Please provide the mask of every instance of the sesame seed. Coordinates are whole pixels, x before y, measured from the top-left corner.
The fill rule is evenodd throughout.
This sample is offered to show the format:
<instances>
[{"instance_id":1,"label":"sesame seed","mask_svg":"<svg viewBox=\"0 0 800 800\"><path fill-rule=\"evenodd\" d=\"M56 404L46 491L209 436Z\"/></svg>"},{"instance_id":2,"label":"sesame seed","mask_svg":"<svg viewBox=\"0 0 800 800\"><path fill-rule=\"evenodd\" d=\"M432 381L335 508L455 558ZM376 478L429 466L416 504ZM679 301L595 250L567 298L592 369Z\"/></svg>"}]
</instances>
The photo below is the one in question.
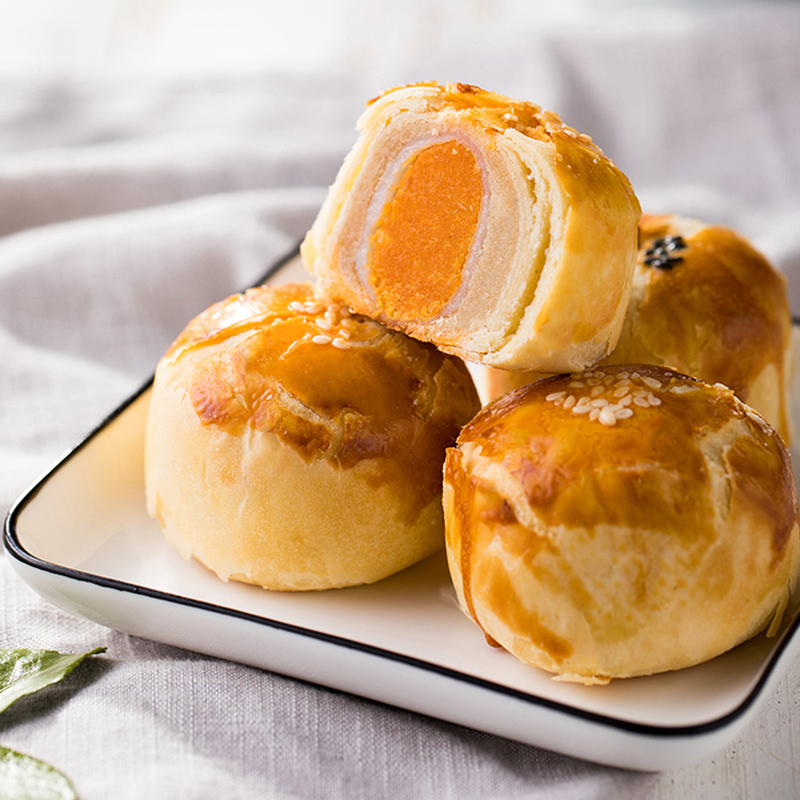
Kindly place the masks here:
<instances>
[{"instance_id":1,"label":"sesame seed","mask_svg":"<svg viewBox=\"0 0 800 800\"><path fill-rule=\"evenodd\" d=\"M297 312L304 313L305 311L305 306L301 302L297 301L292 301L287 305L290 309Z\"/></svg>"},{"instance_id":2,"label":"sesame seed","mask_svg":"<svg viewBox=\"0 0 800 800\"><path fill-rule=\"evenodd\" d=\"M592 397L596 397L604 391L604 387L602 386L595 386L591 391L590 393Z\"/></svg>"},{"instance_id":3,"label":"sesame seed","mask_svg":"<svg viewBox=\"0 0 800 800\"><path fill-rule=\"evenodd\" d=\"M628 394L629 390L628 386L623 386L616 388L614 392L613 391L613 396L618 398L623 397Z\"/></svg>"},{"instance_id":4,"label":"sesame seed","mask_svg":"<svg viewBox=\"0 0 800 800\"><path fill-rule=\"evenodd\" d=\"M603 384L607 386L614 382L614 377L609 375L603 378Z\"/></svg>"},{"instance_id":5,"label":"sesame seed","mask_svg":"<svg viewBox=\"0 0 800 800\"><path fill-rule=\"evenodd\" d=\"M572 413L575 414L580 415L589 413L594 410L590 405L580 403L572 407Z\"/></svg>"},{"instance_id":6,"label":"sesame seed","mask_svg":"<svg viewBox=\"0 0 800 800\"><path fill-rule=\"evenodd\" d=\"M318 317L315 321L317 326L323 330L329 331L333 327L333 323L330 320L323 317Z\"/></svg>"},{"instance_id":7,"label":"sesame seed","mask_svg":"<svg viewBox=\"0 0 800 800\"><path fill-rule=\"evenodd\" d=\"M660 381L649 376L645 376L642 380L645 385L652 389L659 389L662 385Z\"/></svg>"},{"instance_id":8,"label":"sesame seed","mask_svg":"<svg viewBox=\"0 0 800 800\"><path fill-rule=\"evenodd\" d=\"M626 395L619 400L618 405L622 407L626 407L630 405L634 398L630 395Z\"/></svg>"},{"instance_id":9,"label":"sesame seed","mask_svg":"<svg viewBox=\"0 0 800 800\"><path fill-rule=\"evenodd\" d=\"M338 333L339 338L344 339L346 340L351 338L351 334L350 330L344 328L340 330L339 335Z\"/></svg>"},{"instance_id":10,"label":"sesame seed","mask_svg":"<svg viewBox=\"0 0 800 800\"><path fill-rule=\"evenodd\" d=\"M633 410L629 408L621 408L615 412L615 417L619 420L628 418L633 415Z\"/></svg>"},{"instance_id":11,"label":"sesame seed","mask_svg":"<svg viewBox=\"0 0 800 800\"><path fill-rule=\"evenodd\" d=\"M657 406L661 404L661 400L653 394L649 394L647 398L648 401L651 406Z\"/></svg>"},{"instance_id":12,"label":"sesame seed","mask_svg":"<svg viewBox=\"0 0 800 800\"><path fill-rule=\"evenodd\" d=\"M327 344L331 342L332 338L326 335L316 335L312 337L312 342L319 344Z\"/></svg>"},{"instance_id":13,"label":"sesame seed","mask_svg":"<svg viewBox=\"0 0 800 800\"><path fill-rule=\"evenodd\" d=\"M576 404L576 399L574 395L569 395L564 402L564 409L568 409L572 407Z\"/></svg>"},{"instance_id":14,"label":"sesame seed","mask_svg":"<svg viewBox=\"0 0 800 800\"><path fill-rule=\"evenodd\" d=\"M598 417L598 421L607 426L612 426L616 424L617 419L614 413L607 408L604 408L600 410Z\"/></svg>"},{"instance_id":15,"label":"sesame seed","mask_svg":"<svg viewBox=\"0 0 800 800\"><path fill-rule=\"evenodd\" d=\"M587 386L584 382L576 380L574 380L567 385L571 388L584 388Z\"/></svg>"},{"instance_id":16,"label":"sesame seed","mask_svg":"<svg viewBox=\"0 0 800 800\"><path fill-rule=\"evenodd\" d=\"M554 392L546 396L545 400L549 402L562 398L566 395L566 391L557 391L559 392Z\"/></svg>"},{"instance_id":17,"label":"sesame seed","mask_svg":"<svg viewBox=\"0 0 800 800\"><path fill-rule=\"evenodd\" d=\"M592 408L589 415L589 419L592 421L596 421L598 419L602 409L598 408Z\"/></svg>"},{"instance_id":18,"label":"sesame seed","mask_svg":"<svg viewBox=\"0 0 800 800\"><path fill-rule=\"evenodd\" d=\"M351 346L351 344L343 339L337 337L333 339L331 343L335 347L339 349L349 349Z\"/></svg>"},{"instance_id":19,"label":"sesame seed","mask_svg":"<svg viewBox=\"0 0 800 800\"><path fill-rule=\"evenodd\" d=\"M646 408L651 406L646 397L636 396L633 398L633 402L637 405L641 407L645 407Z\"/></svg>"},{"instance_id":20,"label":"sesame seed","mask_svg":"<svg viewBox=\"0 0 800 800\"><path fill-rule=\"evenodd\" d=\"M589 403L590 406L596 408L602 408L609 405L608 400L603 398L599 398L594 400Z\"/></svg>"},{"instance_id":21,"label":"sesame seed","mask_svg":"<svg viewBox=\"0 0 800 800\"><path fill-rule=\"evenodd\" d=\"M308 302L304 304L304 309L306 313L316 315L322 313L323 307L318 303L312 302Z\"/></svg>"}]
</instances>

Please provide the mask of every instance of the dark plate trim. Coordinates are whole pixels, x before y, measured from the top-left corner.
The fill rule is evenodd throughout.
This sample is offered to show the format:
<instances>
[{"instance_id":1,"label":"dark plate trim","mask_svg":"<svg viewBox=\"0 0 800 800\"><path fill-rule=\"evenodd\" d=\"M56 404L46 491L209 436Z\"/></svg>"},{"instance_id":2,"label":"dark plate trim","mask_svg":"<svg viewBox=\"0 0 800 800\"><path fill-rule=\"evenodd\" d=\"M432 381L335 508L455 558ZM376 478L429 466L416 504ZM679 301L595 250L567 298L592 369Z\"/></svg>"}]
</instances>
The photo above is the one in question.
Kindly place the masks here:
<instances>
[{"instance_id":1,"label":"dark plate trim","mask_svg":"<svg viewBox=\"0 0 800 800\"><path fill-rule=\"evenodd\" d=\"M699 725L673 727L649 725L622 720L588 711L524 692L418 659L355 641L189 598L83 572L45 561L29 553L20 543L16 530L17 517L53 475L99 433L132 405L152 384L151 377L144 385L103 420L77 445L58 460L54 466L16 500L6 516L3 534L3 544L10 556L19 562L40 571L118 591L127 592L232 617L325 642L417 668L509 697L599 725L651 738L655 741L702 736L725 728L743 716L759 697L789 644L800 630L800 613L796 615L769 659L761 676L748 696L732 711L718 718ZM272 265L255 285L264 283L300 251L296 248ZM792 322L800 327L800 317Z\"/></svg>"}]
</instances>

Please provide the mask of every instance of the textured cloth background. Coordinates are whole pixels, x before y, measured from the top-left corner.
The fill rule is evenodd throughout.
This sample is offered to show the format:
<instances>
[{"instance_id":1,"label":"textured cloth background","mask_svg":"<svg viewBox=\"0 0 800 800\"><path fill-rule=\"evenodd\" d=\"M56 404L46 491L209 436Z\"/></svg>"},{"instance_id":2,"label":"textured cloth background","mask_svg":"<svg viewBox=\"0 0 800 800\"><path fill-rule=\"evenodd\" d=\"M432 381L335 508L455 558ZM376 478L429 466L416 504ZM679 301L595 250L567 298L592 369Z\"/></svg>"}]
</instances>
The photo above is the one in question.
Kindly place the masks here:
<instances>
[{"instance_id":1,"label":"textured cloth background","mask_svg":"<svg viewBox=\"0 0 800 800\"><path fill-rule=\"evenodd\" d=\"M255 280L303 236L355 135L354 123L366 100L388 86L421 79L468 81L547 105L597 141L632 180L647 211L687 213L740 229L787 273L794 310L800 313L800 8L793 3L655 8L634 15L599 2L590 23L558 24L525 11L524 3L464 4L432 0L392 11L377 3L349 2L352 22L324 62L292 70L266 69L210 77L4 78L0 84L0 502L5 510L36 477L148 377L160 355L195 312ZM61 685L20 701L0 717L0 742L48 761L69 774L84 800L143 798L555 798L787 798L800 796L800 664L795 663L750 728L723 753L694 767L644 775L593 765L261 671L122 635L70 617L39 598L13 574L6 555L0 557L0 647L46 647L74 653L104 644L109 652L87 662Z\"/></svg>"}]
</instances>

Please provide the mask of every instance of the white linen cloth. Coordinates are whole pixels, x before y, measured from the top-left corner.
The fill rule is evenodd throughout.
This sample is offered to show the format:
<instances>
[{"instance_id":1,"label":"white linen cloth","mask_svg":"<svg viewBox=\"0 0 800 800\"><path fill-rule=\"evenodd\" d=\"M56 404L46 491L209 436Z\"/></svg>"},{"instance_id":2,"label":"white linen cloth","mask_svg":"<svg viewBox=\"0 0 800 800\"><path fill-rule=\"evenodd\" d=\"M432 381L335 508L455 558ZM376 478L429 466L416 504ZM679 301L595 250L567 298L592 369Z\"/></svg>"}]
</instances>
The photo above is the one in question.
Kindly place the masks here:
<instances>
[{"instance_id":1,"label":"white linen cloth","mask_svg":"<svg viewBox=\"0 0 800 800\"><path fill-rule=\"evenodd\" d=\"M800 313L800 6L737 4L729 8L672 9L667 13L599 17L589 26L536 26L528 18L486 24L483 39L462 27L480 17L472 6L434 45L403 29L384 47L363 47L343 69L178 80L67 82L4 79L0 85L0 499L4 512L21 491L148 377L159 357L192 316L211 303L251 283L302 238L355 135L354 122L366 100L388 86L419 79L467 81L544 104L593 137L631 178L647 211L686 213L740 229L787 273L794 312ZM38 597L14 575L5 554L0 559L0 647L34 647L76 652L107 645L108 653L85 663L62 684L18 702L0 717L0 743L46 760L69 775L83 800L142 798L481 798L786 798L800 796L800 665L794 664L753 724L723 753L698 765L656 774L641 774L593 765L280 676L123 635L66 615ZM367 41L356 20L354 38Z\"/></svg>"}]
</instances>

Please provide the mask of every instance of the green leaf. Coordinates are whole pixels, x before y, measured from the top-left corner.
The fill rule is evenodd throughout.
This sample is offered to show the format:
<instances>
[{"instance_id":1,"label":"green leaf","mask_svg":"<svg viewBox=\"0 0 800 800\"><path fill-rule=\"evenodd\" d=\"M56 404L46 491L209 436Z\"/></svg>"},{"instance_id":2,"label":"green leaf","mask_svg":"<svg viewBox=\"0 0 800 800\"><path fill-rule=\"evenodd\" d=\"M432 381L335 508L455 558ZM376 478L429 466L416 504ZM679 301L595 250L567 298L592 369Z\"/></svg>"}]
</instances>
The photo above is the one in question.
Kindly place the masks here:
<instances>
[{"instance_id":1,"label":"green leaf","mask_svg":"<svg viewBox=\"0 0 800 800\"><path fill-rule=\"evenodd\" d=\"M103 647L79 654L62 654L55 651L18 649L0 650L0 713L18 699L60 681L88 656L103 652L107 649Z\"/></svg>"},{"instance_id":2,"label":"green leaf","mask_svg":"<svg viewBox=\"0 0 800 800\"><path fill-rule=\"evenodd\" d=\"M48 764L10 749L0 746L0 796L5 800L77 800L77 795L69 780L60 772Z\"/></svg>"}]
</instances>

